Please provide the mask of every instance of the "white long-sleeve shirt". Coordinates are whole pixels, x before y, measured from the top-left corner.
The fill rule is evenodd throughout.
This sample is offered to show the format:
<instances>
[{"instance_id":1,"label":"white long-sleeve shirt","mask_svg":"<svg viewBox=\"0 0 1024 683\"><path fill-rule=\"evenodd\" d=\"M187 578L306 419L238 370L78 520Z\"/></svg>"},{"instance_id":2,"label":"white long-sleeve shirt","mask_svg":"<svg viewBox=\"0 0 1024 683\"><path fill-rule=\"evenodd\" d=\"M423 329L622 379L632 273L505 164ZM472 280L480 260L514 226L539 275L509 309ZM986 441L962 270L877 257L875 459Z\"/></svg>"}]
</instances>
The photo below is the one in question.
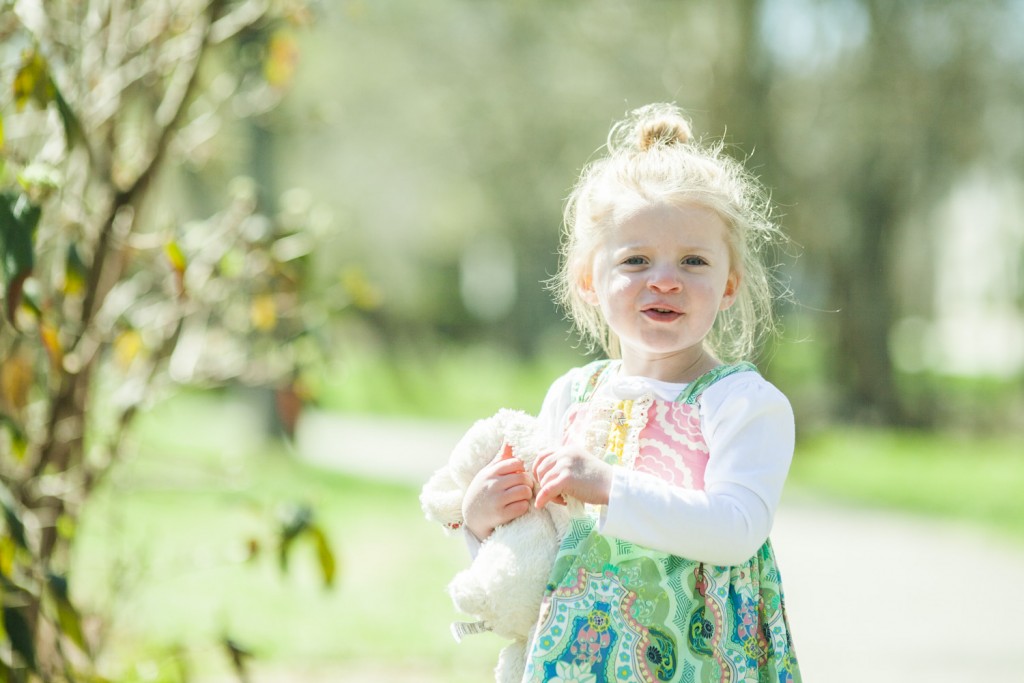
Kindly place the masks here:
<instances>
[{"instance_id":1,"label":"white long-sleeve shirt","mask_svg":"<svg viewBox=\"0 0 1024 683\"><path fill-rule=\"evenodd\" d=\"M709 452L703 490L684 489L648 474L623 467L616 468L607 506L602 510L598 527L601 533L680 556L717 565L734 565L747 561L767 539L792 458L795 438L794 419L790 403L780 391L755 372L738 372L720 379L705 390L698 403L701 427ZM554 444L561 442L564 417L571 405L571 387L581 369L576 368L552 383L539 415ZM687 386L644 378L615 376L602 383L592 400L599 399L604 392L648 390L658 399L674 400Z\"/></svg>"}]
</instances>

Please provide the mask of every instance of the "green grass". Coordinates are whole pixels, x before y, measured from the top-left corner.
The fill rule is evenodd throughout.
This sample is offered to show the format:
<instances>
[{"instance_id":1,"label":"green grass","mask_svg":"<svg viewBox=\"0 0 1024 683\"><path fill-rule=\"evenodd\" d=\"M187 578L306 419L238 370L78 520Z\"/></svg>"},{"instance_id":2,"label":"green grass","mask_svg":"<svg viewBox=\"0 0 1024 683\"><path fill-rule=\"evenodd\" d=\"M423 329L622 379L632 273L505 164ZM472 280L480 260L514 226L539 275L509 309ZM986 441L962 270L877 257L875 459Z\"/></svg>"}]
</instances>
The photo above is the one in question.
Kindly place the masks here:
<instances>
[{"instance_id":1,"label":"green grass","mask_svg":"<svg viewBox=\"0 0 1024 683\"><path fill-rule=\"evenodd\" d=\"M401 680L403 670L438 681L487 681L501 640L486 635L459 646L450 637L447 625L456 617L443 586L468 561L463 543L423 519L415 489L362 480L305 466L279 447L271 447L262 440L256 413L221 403L216 396L191 396L170 402L140 424L140 453L113 474L83 517L72 577L72 591L90 611L108 612L114 628L103 666L120 680L164 680L156 672L169 669L176 653L185 650L192 673L201 679L224 675L229 669L220 641L226 636L257 655L253 665L310 671L344 668L368 671L381 680ZM336 586L325 588L312 545L295 547L286 573L279 567L275 537L280 507L300 501L311 504L341 563ZM255 561L245 559L251 541L261 546Z\"/></svg>"},{"instance_id":2,"label":"green grass","mask_svg":"<svg viewBox=\"0 0 1024 683\"><path fill-rule=\"evenodd\" d=\"M818 495L867 506L894 509L946 519L970 522L1001 534L1017 543L1024 543L1024 441L1019 437L982 438L944 434L835 429L798 442L788 486Z\"/></svg>"},{"instance_id":3,"label":"green grass","mask_svg":"<svg viewBox=\"0 0 1024 683\"><path fill-rule=\"evenodd\" d=\"M367 347L356 347L346 351L336 373L320 380L318 402L326 409L360 413L381 413L445 419L474 419L492 414L500 408L514 408L536 413L551 382L572 367L586 362L582 356L569 349L560 354L548 355L533 361L520 361L512 354L490 346L456 347L448 345L435 350L418 352L411 350L390 354Z\"/></svg>"}]
</instances>

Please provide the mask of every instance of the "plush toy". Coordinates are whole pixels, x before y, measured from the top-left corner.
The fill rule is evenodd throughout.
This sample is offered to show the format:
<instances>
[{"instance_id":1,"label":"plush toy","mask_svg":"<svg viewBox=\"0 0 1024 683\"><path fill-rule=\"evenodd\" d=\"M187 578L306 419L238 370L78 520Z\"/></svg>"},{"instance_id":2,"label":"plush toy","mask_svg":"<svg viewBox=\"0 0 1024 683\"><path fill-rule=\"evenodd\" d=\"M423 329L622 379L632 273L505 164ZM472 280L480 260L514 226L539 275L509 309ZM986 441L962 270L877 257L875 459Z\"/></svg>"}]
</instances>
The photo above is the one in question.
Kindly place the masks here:
<instances>
[{"instance_id":1,"label":"plush toy","mask_svg":"<svg viewBox=\"0 0 1024 683\"><path fill-rule=\"evenodd\" d=\"M457 641L465 634L489 630L513 641L501 651L494 674L498 683L519 683L524 672L527 648L538 617L541 600L560 541L568 525L569 515L564 506L550 505L541 510L532 507L526 514L496 529L482 544L468 568L458 573L447 588L457 610L477 618L479 622L452 624ZM503 409L493 416L476 422L454 448L447 464L436 472L424 486L420 499L427 518L439 522L451 531L462 526L462 506L466 489L476 474L509 445L513 456L522 460L529 471L540 445L537 419L523 412Z\"/></svg>"}]
</instances>

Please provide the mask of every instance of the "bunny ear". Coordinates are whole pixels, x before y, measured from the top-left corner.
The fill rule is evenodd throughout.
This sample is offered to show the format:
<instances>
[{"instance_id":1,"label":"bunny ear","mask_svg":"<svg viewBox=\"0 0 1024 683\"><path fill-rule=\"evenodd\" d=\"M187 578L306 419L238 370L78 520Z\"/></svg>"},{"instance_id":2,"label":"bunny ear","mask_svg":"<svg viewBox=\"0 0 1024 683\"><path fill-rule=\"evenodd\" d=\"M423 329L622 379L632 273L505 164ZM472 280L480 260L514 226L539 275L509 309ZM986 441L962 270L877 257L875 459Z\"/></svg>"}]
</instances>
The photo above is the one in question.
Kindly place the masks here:
<instances>
[{"instance_id":1,"label":"bunny ear","mask_svg":"<svg viewBox=\"0 0 1024 683\"><path fill-rule=\"evenodd\" d=\"M420 501L422 509L428 520L441 523L447 530L453 530L462 525L462 504L464 492L452 478L449 467L445 466L434 473L421 490Z\"/></svg>"}]
</instances>

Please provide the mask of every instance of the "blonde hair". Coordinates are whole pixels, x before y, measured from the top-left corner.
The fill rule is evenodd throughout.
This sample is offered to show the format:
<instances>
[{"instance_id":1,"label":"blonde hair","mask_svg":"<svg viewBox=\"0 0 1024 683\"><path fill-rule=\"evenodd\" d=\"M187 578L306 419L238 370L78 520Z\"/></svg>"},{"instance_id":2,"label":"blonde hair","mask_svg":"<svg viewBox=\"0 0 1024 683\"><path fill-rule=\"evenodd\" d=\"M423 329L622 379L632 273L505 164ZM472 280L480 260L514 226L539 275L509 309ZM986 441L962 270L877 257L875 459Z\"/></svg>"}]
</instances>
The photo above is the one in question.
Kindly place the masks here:
<instances>
[{"instance_id":1,"label":"blonde hair","mask_svg":"<svg viewBox=\"0 0 1024 683\"><path fill-rule=\"evenodd\" d=\"M611 128L606 145L607 155L587 165L565 205L561 268L551 283L557 298L591 350L598 345L612 358L619 355L619 343L597 307L583 300L580 287L590 280L595 254L624 210L657 203L704 206L716 212L727 226L732 269L742 277L734 305L719 313L704 345L725 363L751 358L766 335L776 330L773 303L778 286L772 270L763 261L765 249L785 239L773 218L767 190L738 161L724 154L722 142L709 144L693 139L690 123L679 108L671 104L653 104L635 110Z\"/></svg>"}]
</instances>

